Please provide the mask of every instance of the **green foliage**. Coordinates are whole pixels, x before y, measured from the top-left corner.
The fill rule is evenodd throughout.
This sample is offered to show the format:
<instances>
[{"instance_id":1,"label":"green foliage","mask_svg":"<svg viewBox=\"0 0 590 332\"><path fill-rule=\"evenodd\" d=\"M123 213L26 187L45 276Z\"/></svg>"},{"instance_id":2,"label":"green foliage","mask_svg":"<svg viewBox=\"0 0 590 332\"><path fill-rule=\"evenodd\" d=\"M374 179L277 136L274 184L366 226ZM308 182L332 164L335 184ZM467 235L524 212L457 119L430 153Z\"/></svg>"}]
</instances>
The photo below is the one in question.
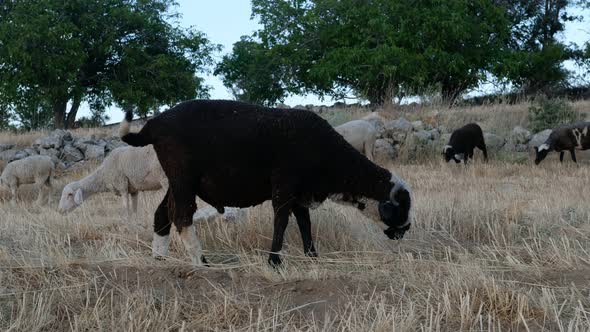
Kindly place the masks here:
<instances>
[{"instance_id":1,"label":"green foliage","mask_svg":"<svg viewBox=\"0 0 590 332\"><path fill-rule=\"evenodd\" d=\"M309 0L305 1L253 0L253 16L258 18L263 28L251 39L244 39L235 45L233 54L223 60L224 83L230 87L239 87L242 96L256 95L258 101L262 96L266 102L278 101L286 94L312 92L337 98L353 93L376 104L389 104L396 97L419 92L432 86L439 86L445 98L453 99L466 89L476 86L484 73L497 61L509 32L503 9L486 0L471 1L455 0L444 1L422 0L412 2L383 0L360 1L356 0ZM248 86L242 80L254 76L262 84Z\"/></svg>"},{"instance_id":2,"label":"green foliage","mask_svg":"<svg viewBox=\"0 0 590 332\"><path fill-rule=\"evenodd\" d=\"M0 2L0 107L18 109L24 105L31 110L42 99L41 105L53 113L53 125L57 127L71 126L81 103L87 101L106 106L114 103L124 107L132 107L141 114L160 106L204 94L208 89L197 74L205 72L213 62L212 55L219 47L210 43L202 33L190 30L182 30L174 22L176 14L171 11L174 0L100 0L96 1L76 0L66 1L44 0L32 0L26 1L8 0Z\"/></svg>"},{"instance_id":3,"label":"green foliage","mask_svg":"<svg viewBox=\"0 0 590 332\"><path fill-rule=\"evenodd\" d=\"M493 70L495 75L509 82L526 94L546 93L554 89L564 86L571 75L563 66L564 61L571 60L579 60L583 53L573 45L568 45L558 39L559 34L563 32L567 22L576 21L582 18L569 13L580 9L576 5L584 6L588 1L564 0L494 0L498 5L505 8L512 25L511 38L502 61Z\"/></svg>"},{"instance_id":4,"label":"green foliage","mask_svg":"<svg viewBox=\"0 0 590 332\"><path fill-rule=\"evenodd\" d=\"M282 58L274 55L272 50L248 37L242 37L240 41L236 42L233 46L232 53L223 57L222 61L217 65L214 74L220 75L225 86L229 88L237 100L249 102L267 106L271 106L278 102L283 101L289 89L284 83L288 79L285 72Z\"/></svg>"},{"instance_id":5,"label":"green foliage","mask_svg":"<svg viewBox=\"0 0 590 332\"><path fill-rule=\"evenodd\" d=\"M571 105L567 100L559 99L550 99L543 97L536 99L535 103L529 107L529 115L530 129L534 132L538 132L547 129L555 128L560 125L571 123L577 121L580 117L578 113L574 111Z\"/></svg>"}]
</instances>

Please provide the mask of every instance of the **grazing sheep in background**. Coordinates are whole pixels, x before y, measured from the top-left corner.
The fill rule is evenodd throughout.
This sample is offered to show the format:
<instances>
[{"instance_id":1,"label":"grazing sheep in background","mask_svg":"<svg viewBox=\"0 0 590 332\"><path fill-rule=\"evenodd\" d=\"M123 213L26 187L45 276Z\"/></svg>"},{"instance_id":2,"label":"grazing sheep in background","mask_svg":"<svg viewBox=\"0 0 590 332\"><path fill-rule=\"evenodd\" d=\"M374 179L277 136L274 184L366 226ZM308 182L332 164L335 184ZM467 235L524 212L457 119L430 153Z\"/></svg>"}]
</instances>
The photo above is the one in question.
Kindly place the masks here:
<instances>
[{"instance_id":1,"label":"grazing sheep in background","mask_svg":"<svg viewBox=\"0 0 590 332\"><path fill-rule=\"evenodd\" d=\"M462 159L466 165L469 158L473 159L474 148L476 147L483 151L484 159L487 162L487 150L482 130L478 124L471 123L453 131L453 132L448 143L443 150L443 154L446 162L448 162L452 159L458 164Z\"/></svg>"},{"instance_id":2,"label":"grazing sheep in background","mask_svg":"<svg viewBox=\"0 0 590 332\"><path fill-rule=\"evenodd\" d=\"M51 200L52 179L55 169L53 162L49 156L34 155L18 160L12 161L6 165L0 177L0 184L8 188L11 192L11 202L16 203L16 196L18 187L23 184L35 184L38 194L37 203L41 204L45 191L47 191L48 201L49 205Z\"/></svg>"},{"instance_id":3,"label":"grazing sheep in background","mask_svg":"<svg viewBox=\"0 0 590 332\"><path fill-rule=\"evenodd\" d=\"M97 193L111 191L123 197L123 203L127 213L127 219L131 220L132 211L136 214L138 195L140 191L155 191L167 186L167 179L158 161L157 156L152 147L139 148L126 146L114 149L94 172L80 180L69 183L63 188L58 210L62 213L68 212L79 206L92 195Z\"/></svg>"},{"instance_id":4,"label":"grazing sheep in background","mask_svg":"<svg viewBox=\"0 0 590 332\"><path fill-rule=\"evenodd\" d=\"M590 122L576 122L576 123L563 126L554 129L546 141L538 147L534 147L536 155L535 164L538 165L547 155L552 150L560 153L560 162L563 162L564 154L565 151L569 151L573 161L577 163L575 152L576 149L581 150L585 150L590 149L590 137L589 133Z\"/></svg>"},{"instance_id":5,"label":"grazing sheep in background","mask_svg":"<svg viewBox=\"0 0 590 332\"><path fill-rule=\"evenodd\" d=\"M295 215L301 234L305 255L317 256L312 239L309 210L329 198L338 203L354 206L371 219L381 221L387 228L383 231L390 239L400 239L410 227L411 192L407 185L387 170L374 164L356 150L323 119L311 111L297 110L273 109L232 101L208 100L193 100L180 103L148 121L139 133L128 133L121 138L131 146L145 146L152 143L169 181L167 194L155 212L153 251L155 257L166 256L171 225L175 225L185 247L189 252L193 264L200 265L205 262L192 218L196 210L195 195L199 197L221 212L224 206L239 207L255 206L271 199L274 213L274 230L269 263L279 266L284 234L291 212ZM129 111L121 127L121 134L128 132L132 115Z\"/></svg>"},{"instance_id":6,"label":"grazing sheep in background","mask_svg":"<svg viewBox=\"0 0 590 332\"><path fill-rule=\"evenodd\" d=\"M349 122L348 122L334 128L337 132L343 136L347 142L360 152L364 154L369 160L374 161L373 150L377 134L375 127L369 121L363 120L354 120Z\"/></svg>"},{"instance_id":7,"label":"grazing sheep in background","mask_svg":"<svg viewBox=\"0 0 590 332\"><path fill-rule=\"evenodd\" d=\"M197 210L193 216L193 222L197 223L204 222L209 222L215 219L220 216L223 221L230 222L241 222L247 220L248 216L248 209L225 207L224 210L225 210L223 214L220 214L215 208L211 207L205 207Z\"/></svg>"}]
</instances>

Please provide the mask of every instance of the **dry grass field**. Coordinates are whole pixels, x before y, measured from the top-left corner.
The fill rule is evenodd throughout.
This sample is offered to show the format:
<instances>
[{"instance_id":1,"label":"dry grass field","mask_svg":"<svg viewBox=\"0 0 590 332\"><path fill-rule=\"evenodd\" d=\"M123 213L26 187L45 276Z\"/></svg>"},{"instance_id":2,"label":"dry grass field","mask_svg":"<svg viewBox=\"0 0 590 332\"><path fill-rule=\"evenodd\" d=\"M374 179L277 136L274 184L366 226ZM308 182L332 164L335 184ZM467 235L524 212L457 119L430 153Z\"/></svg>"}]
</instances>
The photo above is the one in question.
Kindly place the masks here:
<instances>
[{"instance_id":1,"label":"dry grass field","mask_svg":"<svg viewBox=\"0 0 590 332\"><path fill-rule=\"evenodd\" d=\"M0 201L0 329L6 331L488 331L589 331L590 327L590 170L586 164L574 165L569 159L562 166L552 158L536 167L531 163L510 163L494 160L484 165L476 151L476 161L468 166L442 163L438 156L419 163L401 162L388 166L414 187L414 224L403 240L389 241L379 228L354 210L327 202L312 212L313 232L320 257L314 260L304 257L298 230L292 220L286 234L284 268L274 271L266 262L272 234L272 212L268 204L251 209L248 220L232 223L219 220L199 225L198 231L211 267L193 269L175 233L168 261L154 261L150 256L152 214L164 192L140 195L139 225L126 222L120 199L110 193L92 197L79 209L63 217L54 206L34 206L33 193L23 190L18 205ZM80 170L58 178L53 198L56 206L60 190L69 181L80 177L90 170ZM518 111L511 119L525 118ZM507 121L508 116L498 116L496 121ZM464 116L478 117L477 111Z\"/></svg>"}]
</instances>

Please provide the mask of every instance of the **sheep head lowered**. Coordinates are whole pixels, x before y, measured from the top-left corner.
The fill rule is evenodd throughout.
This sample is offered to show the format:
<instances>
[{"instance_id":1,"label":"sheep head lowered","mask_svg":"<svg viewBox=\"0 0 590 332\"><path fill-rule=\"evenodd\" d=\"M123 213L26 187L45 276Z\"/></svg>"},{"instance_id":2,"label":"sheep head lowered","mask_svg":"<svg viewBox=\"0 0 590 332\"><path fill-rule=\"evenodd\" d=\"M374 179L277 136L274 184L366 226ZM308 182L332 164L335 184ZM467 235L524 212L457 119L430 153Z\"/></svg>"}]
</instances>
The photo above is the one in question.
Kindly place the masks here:
<instances>
[{"instance_id":1,"label":"sheep head lowered","mask_svg":"<svg viewBox=\"0 0 590 332\"><path fill-rule=\"evenodd\" d=\"M551 149L549 145L545 143L538 147L533 148L535 149L535 164L538 165L541 161L545 159L547 155L550 151Z\"/></svg>"},{"instance_id":2,"label":"sheep head lowered","mask_svg":"<svg viewBox=\"0 0 590 332\"><path fill-rule=\"evenodd\" d=\"M453 147L449 145L446 145L443 149L443 153L442 153L444 157L446 162L450 162L448 161L453 160L457 163L460 163L463 158L464 157L460 154L456 154Z\"/></svg>"},{"instance_id":3,"label":"sheep head lowered","mask_svg":"<svg viewBox=\"0 0 590 332\"><path fill-rule=\"evenodd\" d=\"M59 204L58 211L61 213L66 213L71 211L81 205L83 201L83 196L82 189L78 187L76 181L65 186L62 192Z\"/></svg>"},{"instance_id":4,"label":"sheep head lowered","mask_svg":"<svg viewBox=\"0 0 590 332\"><path fill-rule=\"evenodd\" d=\"M380 201L364 197L355 197L345 194L330 195L330 199L337 203L355 207L360 210L363 215L377 224L388 238L397 240L402 239L406 232L410 229L411 223L411 215L412 195L411 190L407 184L403 181L392 175L391 183L394 184L389 194L387 199Z\"/></svg>"},{"instance_id":5,"label":"sheep head lowered","mask_svg":"<svg viewBox=\"0 0 590 332\"><path fill-rule=\"evenodd\" d=\"M381 221L389 227L383 231L390 239L402 239L405 234L410 228L411 224L410 211L412 201L411 200L411 191L407 185L401 180L397 180L390 194L390 200L379 202L378 207L379 214Z\"/></svg>"}]
</instances>

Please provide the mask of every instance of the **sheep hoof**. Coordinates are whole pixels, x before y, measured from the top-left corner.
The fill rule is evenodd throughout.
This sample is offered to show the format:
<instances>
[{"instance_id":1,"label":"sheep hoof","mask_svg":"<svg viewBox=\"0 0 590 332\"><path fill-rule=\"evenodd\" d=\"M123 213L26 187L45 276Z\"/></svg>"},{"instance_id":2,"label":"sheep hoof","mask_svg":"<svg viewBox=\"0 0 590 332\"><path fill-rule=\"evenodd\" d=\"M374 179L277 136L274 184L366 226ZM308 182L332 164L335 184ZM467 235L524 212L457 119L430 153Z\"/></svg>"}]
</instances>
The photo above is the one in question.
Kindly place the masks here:
<instances>
[{"instance_id":1,"label":"sheep hoof","mask_svg":"<svg viewBox=\"0 0 590 332\"><path fill-rule=\"evenodd\" d=\"M318 257L318 256L317 252L313 251L309 251L305 253L306 256L311 258L315 258L314 259Z\"/></svg>"},{"instance_id":2,"label":"sheep hoof","mask_svg":"<svg viewBox=\"0 0 590 332\"><path fill-rule=\"evenodd\" d=\"M277 254L272 253L269 257L268 262L271 266L275 268L279 268L282 264L282 261L279 255Z\"/></svg>"},{"instance_id":3,"label":"sheep hoof","mask_svg":"<svg viewBox=\"0 0 590 332\"><path fill-rule=\"evenodd\" d=\"M201 261L203 265L203 266L207 267L211 267L210 266L204 255L202 256L201 257Z\"/></svg>"}]
</instances>

